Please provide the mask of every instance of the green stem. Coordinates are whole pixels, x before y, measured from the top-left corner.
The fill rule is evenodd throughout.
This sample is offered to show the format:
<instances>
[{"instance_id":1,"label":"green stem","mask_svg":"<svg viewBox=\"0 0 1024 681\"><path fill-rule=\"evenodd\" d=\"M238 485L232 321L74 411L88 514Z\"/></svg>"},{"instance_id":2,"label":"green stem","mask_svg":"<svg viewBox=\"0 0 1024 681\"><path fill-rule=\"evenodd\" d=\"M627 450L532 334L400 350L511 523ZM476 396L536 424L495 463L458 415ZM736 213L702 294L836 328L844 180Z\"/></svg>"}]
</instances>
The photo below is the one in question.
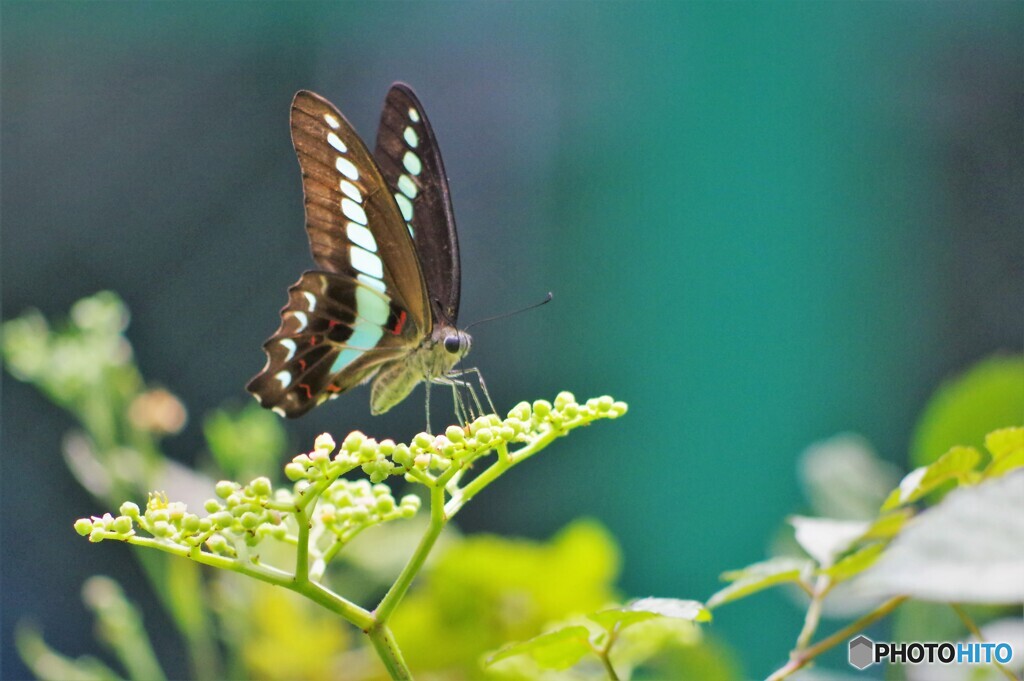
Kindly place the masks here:
<instances>
[{"instance_id":1,"label":"green stem","mask_svg":"<svg viewBox=\"0 0 1024 681\"><path fill-rule=\"evenodd\" d=\"M901 596L890 599L874 610L819 642L801 651L794 651L789 662L768 677L765 681L781 681L804 667L815 658L833 647L842 643L872 624L888 615L906 600L908 596Z\"/></svg>"},{"instance_id":2,"label":"green stem","mask_svg":"<svg viewBox=\"0 0 1024 681\"><path fill-rule=\"evenodd\" d=\"M412 675L405 662L395 639L390 629L384 622L378 621L367 633L377 653L393 680L412 680Z\"/></svg>"},{"instance_id":3,"label":"green stem","mask_svg":"<svg viewBox=\"0 0 1024 681\"><path fill-rule=\"evenodd\" d=\"M152 538L132 536L126 539L113 534L108 538L121 540L133 544L153 548L193 560L198 563L239 573L267 583L297 592L307 597L362 629L367 631L374 623L374 617L370 612L317 583L309 581L302 583L296 582L295 576L279 569L265 565L257 565L226 556L217 555L203 551L197 547L189 549L180 545Z\"/></svg>"},{"instance_id":4,"label":"green stem","mask_svg":"<svg viewBox=\"0 0 1024 681\"><path fill-rule=\"evenodd\" d=\"M296 557L295 573L294 577L296 584L300 584L309 582L309 544L310 522L309 512L305 504L298 504L295 509L295 515L298 526L298 533Z\"/></svg>"},{"instance_id":5,"label":"green stem","mask_svg":"<svg viewBox=\"0 0 1024 681\"><path fill-rule=\"evenodd\" d=\"M796 643L795 650L800 651L805 649L810 643L820 623L824 598L831 586L831 579L826 575L820 575L809 592L811 596L803 626Z\"/></svg>"},{"instance_id":6,"label":"green stem","mask_svg":"<svg viewBox=\"0 0 1024 681\"><path fill-rule=\"evenodd\" d=\"M618 631L618 625L612 630L608 631L608 637L605 645L599 648L594 648L594 652L596 653L602 664L610 681L619 681L619 677L612 664L610 658L610 651L617 637Z\"/></svg>"},{"instance_id":7,"label":"green stem","mask_svg":"<svg viewBox=\"0 0 1024 681\"><path fill-rule=\"evenodd\" d=\"M386 624L394 610L410 587L415 577L423 566L429 553L447 522L449 516L445 514L444 495L444 489L441 485L430 488L430 499L431 517L427 530L413 554L392 586L383 598L374 612L379 624Z\"/></svg>"},{"instance_id":8,"label":"green stem","mask_svg":"<svg viewBox=\"0 0 1024 681\"><path fill-rule=\"evenodd\" d=\"M980 642L985 641L979 628L964 608L961 605L954 603L949 604L964 624L968 631ZM993 659L993 663L1002 673L1005 676L1012 681L1018 681L1017 677L1008 669L1004 665Z\"/></svg>"}]
</instances>

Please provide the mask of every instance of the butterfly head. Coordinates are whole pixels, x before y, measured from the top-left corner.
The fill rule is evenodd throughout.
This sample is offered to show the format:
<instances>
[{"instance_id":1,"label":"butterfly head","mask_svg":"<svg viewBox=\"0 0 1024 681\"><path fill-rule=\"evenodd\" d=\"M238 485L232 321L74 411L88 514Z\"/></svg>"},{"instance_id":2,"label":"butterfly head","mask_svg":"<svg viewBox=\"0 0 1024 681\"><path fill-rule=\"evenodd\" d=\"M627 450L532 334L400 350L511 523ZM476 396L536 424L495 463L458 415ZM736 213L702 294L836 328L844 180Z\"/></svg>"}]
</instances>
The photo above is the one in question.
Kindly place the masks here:
<instances>
[{"instance_id":1,"label":"butterfly head","mask_svg":"<svg viewBox=\"0 0 1024 681\"><path fill-rule=\"evenodd\" d=\"M451 358L453 364L463 357L469 352L471 345L471 338L469 334L464 331L451 327L441 329L442 337L440 341L445 351Z\"/></svg>"}]
</instances>

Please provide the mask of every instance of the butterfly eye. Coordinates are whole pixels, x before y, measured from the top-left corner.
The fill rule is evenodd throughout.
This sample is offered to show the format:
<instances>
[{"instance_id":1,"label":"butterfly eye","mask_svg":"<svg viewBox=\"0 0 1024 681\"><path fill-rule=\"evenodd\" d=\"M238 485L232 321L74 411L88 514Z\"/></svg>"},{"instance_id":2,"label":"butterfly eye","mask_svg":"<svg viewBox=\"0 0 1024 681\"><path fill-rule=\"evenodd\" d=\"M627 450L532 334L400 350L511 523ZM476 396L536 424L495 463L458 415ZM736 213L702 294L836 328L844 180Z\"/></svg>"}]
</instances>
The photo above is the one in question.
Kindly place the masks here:
<instances>
[{"instance_id":1,"label":"butterfly eye","mask_svg":"<svg viewBox=\"0 0 1024 681\"><path fill-rule=\"evenodd\" d=\"M444 347L448 352L453 354L458 353L461 347L461 343L459 337L455 335L451 335L444 339Z\"/></svg>"}]
</instances>

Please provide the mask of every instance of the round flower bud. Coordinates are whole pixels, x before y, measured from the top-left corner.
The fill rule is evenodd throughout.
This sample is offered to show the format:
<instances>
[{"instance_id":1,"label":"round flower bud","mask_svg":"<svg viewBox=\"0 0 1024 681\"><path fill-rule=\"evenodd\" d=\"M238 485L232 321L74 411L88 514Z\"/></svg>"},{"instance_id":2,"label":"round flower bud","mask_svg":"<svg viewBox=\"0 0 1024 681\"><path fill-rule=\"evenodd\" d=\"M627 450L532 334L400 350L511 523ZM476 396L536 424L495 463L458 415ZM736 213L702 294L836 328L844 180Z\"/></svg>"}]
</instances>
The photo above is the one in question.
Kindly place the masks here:
<instances>
[{"instance_id":1,"label":"round flower bud","mask_svg":"<svg viewBox=\"0 0 1024 681\"><path fill-rule=\"evenodd\" d=\"M393 461L402 466L408 467L412 465L412 459L409 448L406 444L397 444L391 457Z\"/></svg>"},{"instance_id":2,"label":"round flower bud","mask_svg":"<svg viewBox=\"0 0 1024 681\"><path fill-rule=\"evenodd\" d=\"M477 431L475 435L475 439L478 444L482 445L486 445L492 440L493 436L492 431L488 428L484 427Z\"/></svg>"},{"instance_id":3,"label":"round flower bud","mask_svg":"<svg viewBox=\"0 0 1024 681\"><path fill-rule=\"evenodd\" d=\"M181 525L182 529L190 533L194 533L200 530L200 519L197 515L189 513L184 516Z\"/></svg>"},{"instance_id":4,"label":"round flower bud","mask_svg":"<svg viewBox=\"0 0 1024 681\"><path fill-rule=\"evenodd\" d=\"M326 450L327 454L333 451L336 445L332 436L328 433L323 433L315 438L314 450Z\"/></svg>"},{"instance_id":5,"label":"round flower bud","mask_svg":"<svg viewBox=\"0 0 1024 681\"><path fill-rule=\"evenodd\" d=\"M371 461L377 457L377 443L372 439L366 439L363 443L359 450L359 459L362 461Z\"/></svg>"},{"instance_id":6,"label":"round flower bud","mask_svg":"<svg viewBox=\"0 0 1024 681\"><path fill-rule=\"evenodd\" d=\"M451 443L460 443L465 442L465 434L462 427L455 425L451 425L446 428L445 435Z\"/></svg>"},{"instance_id":7,"label":"round flower bud","mask_svg":"<svg viewBox=\"0 0 1024 681\"><path fill-rule=\"evenodd\" d=\"M240 525L247 530L253 530L260 522L260 517L255 513L250 511L243 514L240 519Z\"/></svg>"},{"instance_id":8,"label":"round flower bud","mask_svg":"<svg viewBox=\"0 0 1024 681\"><path fill-rule=\"evenodd\" d=\"M165 521L161 520L151 524L150 531L153 536L162 538L170 535L174 531L171 525Z\"/></svg>"},{"instance_id":9,"label":"round flower bud","mask_svg":"<svg viewBox=\"0 0 1024 681\"><path fill-rule=\"evenodd\" d=\"M393 440L389 439L385 439L380 442L378 446L378 451L381 456L391 456L395 451L396 446Z\"/></svg>"},{"instance_id":10,"label":"round flower bud","mask_svg":"<svg viewBox=\"0 0 1024 681\"><path fill-rule=\"evenodd\" d=\"M224 553L228 548L228 542L224 536L217 534L213 534L206 540L206 544L209 549L215 553Z\"/></svg>"},{"instance_id":11,"label":"round flower bud","mask_svg":"<svg viewBox=\"0 0 1024 681\"><path fill-rule=\"evenodd\" d=\"M133 529L133 519L125 515L119 515L114 521L112 525L112 529L119 534L125 534L129 532Z\"/></svg>"},{"instance_id":12,"label":"round flower bud","mask_svg":"<svg viewBox=\"0 0 1024 681\"><path fill-rule=\"evenodd\" d=\"M346 451L353 453L357 452L362 445L366 437L361 431L353 431L344 439L342 446Z\"/></svg>"},{"instance_id":13,"label":"round flower bud","mask_svg":"<svg viewBox=\"0 0 1024 681\"><path fill-rule=\"evenodd\" d=\"M524 401L517 404L508 414L509 418L521 421L528 421L531 417L531 406L529 403Z\"/></svg>"},{"instance_id":14,"label":"round flower bud","mask_svg":"<svg viewBox=\"0 0 1024 681\"><path fill-rule=\"evenodd\" d=\"M381 496L377 498L374 506L377 513L381 514L385 514L391 511L395 508L395 500L389 495L385 496Z\"/></svg>"},{"instance_id":15,"label":"round flower bud","mask_svg":"<svg viewBox=\"0 0 1024 681\"><path fill-rule=\"evenodd\" d=\"M289 462L284 468L284 473L289 480L294 482L303 478L306 473L306 467L294 462Z\"/></svg>"},{"instance_id":16,"label":"round flower bud","mask_svg":"<svg viewBox=\"0 0 1024 681\"><path fill-rule=\"evenodd\" d=\"M92 531L93 527L92 521L86 518L79 518L74 524L74 530L82 536L86 536Z\"/></svg>"},{"instance_id":17,"label":"round flower bud","mask_svg":"<svg viewBox=\"0 0 1024 681\"><path fill-rule=\"evenodd\" d=\"M429 450L433 442L432 436L424 432L420 432L415 437L413 441L415 445L425 450Z\"/></svg>"},{"instance_id":18,"label":"round flower bud","mask_svg":"<svg viewBox=\"0 0 1024 681\"><path fill-rule=\"evenodd\" d=\"M127 501L122 503L119 509L120 513L133 519L138 519L140 516L140 509L138 505L133 502Z\"/></svg>"},{"instance_id":19,"label":"round flower bud","mask_svg":"<svg viewBox=\"0 0 1024 681\"><path fill-rule=\"evenodd\" d=\"M221 480L216 483L215 489L215 493L219 498L225 499L235 491L236 487L236 483L228 480Z\"/></svg>"},{"instance_id":20,"label":"round flower bud","mask_svg":"<svg viewBox=\"0 0 1024 681\"><path fill-rule=\"evenodd\" d=\"M551 403L545 400L538 400L533 403L533 413L540 418L544 418L550 414L552 410L552 407Z\"/></svg>"},{"instance_id":21,"label":"round flower bud","mask_svg":"<svg viewBox=\"0 0 1024 681\"><path fill-rule=\"evenodd\" d=\"M230 512L226 511L218 511L208 516L208 518L213 525L219 528L226 528L231 526L234 522L234 518Z\"/></svg>"},{"instance_id":22,"label":"round flower bud","mask_svg":"<svg viewBox=\"0 0 1024 681\"><path fill-rule=\"evenodd\" d=\"M627 413L628 409L627 403L622 401L615 401L612 406L612 410L615 416L621 416Z\"/></svg>"},{"instance_id":23,"label":"round flower bud","mask_svg":"<svg viewBox=\"0 0 1024 681\"><path fill-rule=\"evenodd\" d=\"M568 404L572 404L576 402L575 396L571 392L563 391L556 396L554 403L555 408L560 410L565 408Z\"/></svg>"},{"instance_id":24,"label":"round flower bud","mask_svg":"<svg viewBox=\"0 0 1024 681\"><path fill-rule=\"evenodd\" d=\"M268 497L272 492L272 484L268 477L261 476L252 481L249 486L250 491L255 495L259 497Z\"/></svg>"}]
</instances>

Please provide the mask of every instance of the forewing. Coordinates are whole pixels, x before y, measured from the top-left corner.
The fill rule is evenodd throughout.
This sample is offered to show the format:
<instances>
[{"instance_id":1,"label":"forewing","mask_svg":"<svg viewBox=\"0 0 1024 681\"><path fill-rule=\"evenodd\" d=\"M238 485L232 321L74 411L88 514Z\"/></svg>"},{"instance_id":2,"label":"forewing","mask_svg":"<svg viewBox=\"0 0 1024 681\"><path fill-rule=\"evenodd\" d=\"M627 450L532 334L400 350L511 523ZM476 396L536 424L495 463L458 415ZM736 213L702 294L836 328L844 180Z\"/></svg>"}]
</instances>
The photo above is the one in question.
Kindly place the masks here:
<instances>
[{"instance_id":1,"label":"forewing","mask_svg":"<svg viewBox=\"0 0 1024 681\"><path fill-rule=\"evenodd\" d=\"M389 299L405 310L422 333L430 333L431 321L427 291L414 246L395 200L375 161L344 116L327 100L309 91L300 91L294 97L291 110L291 135L302 173L307 230L314 260L326 270L353 278L372 288L382 288Z\"/></svg>"},{"instance_id":2,"label":"forewing","mask_svg":"<svg viewBox=\"0 0 1024 681\"><path fill-rule=\"evenodd\" d=\"M306 272L289 290L289 301L282 310L280 327L263 345L268 358L266 367L247 384L247 390L257 397L262 406L288 417L300 416L319 404L372 377L383 364L402 356L417 344L422 331L416 327L409 312L377 289L347 275L324 272Z\"/></svg>"},{"instance_id":3,"label":"forewing","mask_svg":"<svg viewBox=\"0 0 1024 681\"><path fill-rule=\"evenodd\" d=\"M406 84L394 83L386 98L377 135L375 155L379 168L414 239L432 308L443 321L455 326L459 308L461 273L456 228L446 175L437 141L422 106L413 91Z\"/></svg>"}]
</instances>

